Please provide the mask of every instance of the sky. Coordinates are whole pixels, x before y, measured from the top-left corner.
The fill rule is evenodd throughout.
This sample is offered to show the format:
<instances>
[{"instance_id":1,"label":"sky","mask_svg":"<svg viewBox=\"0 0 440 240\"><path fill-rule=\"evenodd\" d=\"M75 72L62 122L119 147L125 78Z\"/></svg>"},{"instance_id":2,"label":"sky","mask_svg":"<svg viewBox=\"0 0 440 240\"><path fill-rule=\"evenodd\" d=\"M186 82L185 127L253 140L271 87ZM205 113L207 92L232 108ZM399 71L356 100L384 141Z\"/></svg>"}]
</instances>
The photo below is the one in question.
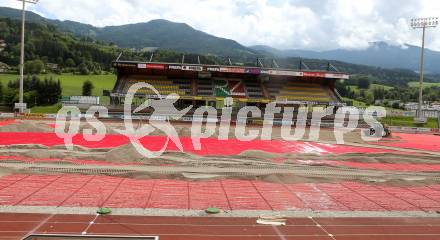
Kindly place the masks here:
<instances>
[{"instance_id":1,"label":"sky","mask_svg":"<svg viewBox=\"0 0 440 240\"><path fill-rule=\"evenodd\" d=\"M28 9L48 18L64 20L71 20L90 24L101 27L105 26L144 22L155 19L165 19L177 22L184 22L197 29L219 37L233 39L246 46L257 45L266 45L282 49L294 49L325 50L341 48L348 49L362 49L368 47L371 42L382 41L401 46L405 43L421 46L421 30L410 29L409 22L412 17L440 17L440 0L434 0L41 0L37 5L28 7ZM427 31L426 46L431 49L440 51L440 27ZM19 8L21 3L16 0L1 0L0 6Z\"/></svg>"}]
</instances>

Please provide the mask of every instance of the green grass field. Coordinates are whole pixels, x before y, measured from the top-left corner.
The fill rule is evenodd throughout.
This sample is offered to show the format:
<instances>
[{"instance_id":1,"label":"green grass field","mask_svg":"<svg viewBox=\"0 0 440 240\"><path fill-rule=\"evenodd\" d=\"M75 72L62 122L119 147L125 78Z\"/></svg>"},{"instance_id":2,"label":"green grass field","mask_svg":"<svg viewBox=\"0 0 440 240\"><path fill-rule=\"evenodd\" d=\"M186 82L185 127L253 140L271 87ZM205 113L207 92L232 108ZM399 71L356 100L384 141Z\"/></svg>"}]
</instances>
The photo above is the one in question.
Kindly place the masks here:
<instances>
[{"instance_id":1,"label":"green grass field","mask_svg":"<svg viewBox=\"0 0 440 240\"><path fill-rule=\"evenodd\" d=\"M430 83L424 82L424 88L434 87L435 86L440 87L440 83ZM419 87L419 82L409 82L408 85L410 87Z\"/></svg>"},{"instance_id":2,"label":"green grass field","mask_svg":"<svg viewBox=\"0 0 440 240\"><path fill-rule=\"evenodd\" d=\"M388 90L393 89L393 87L379 84L370 84L370 85L369 89L365 89L369 92L371 92L376 88L385 88L383 89ZM356 91L359 92L360 90L358 86L348 86L352 91Z\"/></svg>"},{"instance_id":3,"label":"green grass field","mask_svg":"<svg viewBox=\"0 0 440 240\"><path fill-rule=\"evenodd\" d=\"M377 84L371 84L369 89L371 90L377 88L381 88L381 87L385 89L385 90L389 90L393 89L393 87L385 85Z\"/></svg>"},{"instance_id":4,"label":"green grass field","mask_svg":"<svg viewBox=\"0 0 440 240\"><path fill-rule=\"evenodd\" d=\"M62 105L60 104L53 104L55 105L45 106L36 106L31 108L31 113L43 113L45 114L56 113L61 109Z\"/></svg>"},{"instance_id":5,"label":"green grass field","mask_svg":"<svg viewBox=\"0 0 440 240\"><path fill-rule=\"evenodd\" d=\"M54 80L59 79L62 87L62 96L69 96L82 95L82 86L85 81L89 80L94 84L93 96L102 96L103 90L112 90L116 81L116 75L108 74L110 75L79 75L65 74L61 75L49 74L42 74L44 75L39 75L40 79L49 78L52 76ZM0 74L0 81L5 87L9 81L17 79L19 75L5 74Z\"/></svg>"},{"instance_id":6,"label":"green grass field","mask_svg":"<svg viewBox=\"0 0 440 240\"><path fill-rule=\"evenodd\" d=\"M414 118L412 117L406 117L402 116L398 117L393 116L393 117L390 116L385 118L381 119L381 122L389 125L390 126L394 126L413 127L417 127L434 128L438 128L438 124L437 119L433 118L429 118L427 123L422 125L414 123Z\"/></svg>"},{"instance_id":7,"label":"green grass field","mask_svg":"<svg viewBox=\"0 0 440 240\"><path fill-rule=\"evenodd\" d=\"M40 79L48 78L52 77L56 80L59 79L61 83L63 96L75 96L82 95L82 86L85 81L89 80L93 83L94 87L92 95L101 97L101 103L105 104L109 102L109 97L102 97L103 90L112 90L116 81L116 75L111 74L107 75L79 75L65 74L61 75L49 74L43 74L39 75ZM31 111L33 113L56 113L60 108L61 104L57 104L49 106L37 106L32 108ZM17 79L19 75L7 74L0 74L0 81L5 88L9 81Z\"/></svg>"},{"instance_id":8,"label":"green grass field","mask_svg":"<svg viewBox=\"0 0 440 240\"><path fill-rule=\"evenodd\" d=\"M348 98L343 98L344 101L350 101L352 102L354 107L363 108L368 107L368 105L366 103L352 99Z\"/></svg>"}]
</instances>

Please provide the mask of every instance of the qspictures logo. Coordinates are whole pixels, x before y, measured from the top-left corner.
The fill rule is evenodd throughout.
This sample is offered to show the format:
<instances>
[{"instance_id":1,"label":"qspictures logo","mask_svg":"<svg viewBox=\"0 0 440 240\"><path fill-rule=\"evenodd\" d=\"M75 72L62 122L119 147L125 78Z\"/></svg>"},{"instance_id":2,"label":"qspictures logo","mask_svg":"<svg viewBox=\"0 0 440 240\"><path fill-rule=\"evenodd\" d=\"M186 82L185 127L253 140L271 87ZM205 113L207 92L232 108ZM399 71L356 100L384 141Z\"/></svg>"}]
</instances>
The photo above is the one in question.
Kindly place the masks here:
<instances>
[{"instance_id":1,"label":"qspictures logo","mask_svg":"<svg viewBox=\"0 0 440 240\"><path fill-rule=\"evenodd\" d=\"M180 151L184 151L179 135L171 122L176 120L180 120L184 117L188 120L188 115L194 107L191 105L179 111L174 105L181 97L176 94L162 95L151 85L147 83L136 83L129 88L124 103L124 129L115 129L121 134L127 137L138 153L147 158L159 157L165 152L171 140ZM306 132L309 108L308 106L282 108L277 106L276 102L271 102L266 105L264 112L254 106L246 106L239 109L236 119L234 133L236 139L243 142L258 139L271 141L274 124L281 125L281 138L287 141L302 140ZM212 137L216 132L218 126L218 140L229 140L231 128L233 98L225 98L225 106L221 110L220 118L216 108L209 106L203 106L196 109L189 118L191 122L191 138L194 150L202 150L201 139ZM355 130L358 126L362 116L363 121L370 126L367 131L361 131L361 136L364 141L377 141L381 139L384 129L382 124L377 119L386 116L386 110L382 107L370 107L362 111L354 107L341 107L336 112L334 120L331 124L337 144L344 144L344 135ZM73 150L73 137L80 133L80 122L83 115L77 106L64 106L57 114L55 131L58 137L62 138L67 149ZM107 133L106 127L98 118L109 118L107 107L101 106L91 106L83 117L92 128L83 129L82 134L86 141L100 141L104 139ZM334 114L334 107L313 107L308 141L318 141L322 123L322 119L326 116ZM166 134L166 140L163 146L157 151L152 151L148 149L141 143L141 139L153 133L156 129ZM133 110L135 94L142 89L155 94L156 98L147 100ZM148 123L135 126L133 122L134 118L132 114L141 113L148 108L155 110L148 116ZM263 118L263 123L261 129L247 128L249 118ZM274 115L282 113L282 119L276 119ZM297 110L296 121L292 121L295 112Z\"/></svg>"}]
</instances>

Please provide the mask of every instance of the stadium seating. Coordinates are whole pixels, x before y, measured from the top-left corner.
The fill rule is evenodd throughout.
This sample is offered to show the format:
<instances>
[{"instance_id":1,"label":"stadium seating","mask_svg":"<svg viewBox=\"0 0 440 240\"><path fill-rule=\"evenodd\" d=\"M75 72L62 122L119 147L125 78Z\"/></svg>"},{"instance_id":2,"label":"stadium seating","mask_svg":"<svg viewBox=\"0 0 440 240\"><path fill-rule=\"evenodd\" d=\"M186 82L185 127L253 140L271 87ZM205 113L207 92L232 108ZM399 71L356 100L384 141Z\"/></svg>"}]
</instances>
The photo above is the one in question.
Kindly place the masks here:
<instances>
[{"instance_id":1,"label":"stadium seating","mask_svg":"<svg viewBox=\"0 0 440 240\"><path fill-rule=\"evenodd\" d=\"M264 98L263 92L261 88L260 82L255 80L251 80L245 79L243 81L246 91L246 93L247 97L252 98Z\"/></svg>"},{"instance_id":2,"label":"stadium seating","mask_svg":"<svg viewBox=\"0 0 440 240\"><path fill-rule=\"evenodd\" d=\"M187 90L181 90L179 86L172 81L167 79L129 79L126 84L124 90L124 92L128 92L129 88L133 85L140 82L143 82L151 84L161 95L167 95L173 93L177 94L182 96L187 94ZM140 89L137 93L149 95L155 95L156 93L150 89L149 89L143 88L145 89Z\"/></svg>"},{"instance_id":3,"label":"stadium seating","mask_svg":"<svg viewBox=\"0 0 440 240\"><path fill-rule=\"evenodd\" d=\"M213 81L210 79L198 79L197 82L197 95L200 96L213 96L214 94L213 85Z\"/></svg>"},{"instance_id":4,"label":"stadium seating","mask_svg":"<svg viewBox=\"0 0 440 240\"><path fill-rule=\"evenodd\" d=\"M279 93L281 89L285 83L283 81L279 81L274 79L264 83L265 86L268 92L269 96L271 99L275 99Z\"/></svg>"},{"instance_id":5,"label":"stadium seating","mask_svg":"<svg viewBox=\"0 0 440 240\"><path fill-rule=\"evenodd\" d=\"M265 83L271 98L274 98L279 101L299 101L322 102L326 103L329 102L333 102L336 100L332 96L331 91L327 86L316 83L312 83L292 81L287 82L277 81L270 81Z\"/></svg>"},{"instance_id":6,"label":"stadium seating","mask_svg":"<svg viewBox=\"0 0 440 240\"><path fill-rule=\"evenodd\" d=\"M302 101L323 103L338 102L338 98L327 85L319 82L303 82L296 79L287 80L280 78L269 79L262 84L256 79L245 79L240 80L243 82L244 90L247 98L254 99L263 99L268 97L280 101ZM173 93L183 96L189 96L193 95L192 84L193 79L169 79L166 77L131 76L121 79L120 83L116 88L116 92L127 92L130 87L135 83L144 82L151 84L154 88L158 90L161 95L167 95ZM195 96L206 97L211 97L220 96L216 92L215 81L212 79L197 79L196 82ZM140 89L137 94L156 95L153 91L149 89Z\"/></svg>"},{"instance_id":7,"label":"stadium seating","mask_svg":"<svg viewBox=\"0 0 440 240\"><path fill-rule=\"evenodd\" d=\"M293 100L306 101L327 102L331 102L332 100L327 90L323 86L319 84L305 83L294 83L290 82L290 83L283 87L280 91L278 97L277 95L277 100Z\"/></svg>"},{"instance_id":8,"label":"stadium seating","mask_svg":"<svg viewBox=\"0 0 440 240\"><path fill-rule=\"evenodd\" d=\"M192 90L191 92L192 86L192 80L190 79L173 79L172 81L174 85L178 86L179 88L183 93L183 95L192 95Z\"/></svg>"}]
</instances>

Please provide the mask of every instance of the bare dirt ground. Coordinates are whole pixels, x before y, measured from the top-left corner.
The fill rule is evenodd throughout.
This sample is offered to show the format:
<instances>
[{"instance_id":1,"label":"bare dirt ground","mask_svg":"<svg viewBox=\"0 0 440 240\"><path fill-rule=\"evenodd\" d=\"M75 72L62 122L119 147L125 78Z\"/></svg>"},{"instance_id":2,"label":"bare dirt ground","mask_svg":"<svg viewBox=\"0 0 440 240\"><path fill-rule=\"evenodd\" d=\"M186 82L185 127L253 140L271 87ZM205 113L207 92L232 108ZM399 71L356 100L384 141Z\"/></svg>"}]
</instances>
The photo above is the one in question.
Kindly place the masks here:
<instances>
[{"instance_id":1,"label":"bare dirt ground","mask_svg":"<svg viewBox=\"0 0 440 240\"><path fill-rule=\"evenodd\" d=\"M38 120L17 120L16 123L0 127L0 132L53 132L55 122L46 120L36 121ZM185 123L177 122L172 124L176 130L180 137L191 137L191 123ZM319 135L319 141L328 142L336 142L333 129L321 128ZM124 123L121 121L108 121L104 122L108 134L120 134L114 129L124 129ZM360 134L360 130L345 134L344 139L346 142L359 143L363 143ZM281 127L274 126L272 129L272 134L271 136L273 140L278 140L282 139L281 132ZM246 134L250 131L259 130L261 134L261 126L251 126L246 126ZM235 138L235 126L231 124L228 135L230 139ZM84 129L92 127L87 123L82 120L79 131L82 132ZM156 136L163 136L165 133L157 129L149 135ZM306 128L302 140L308 140L309 138L310 129ZM216 131L211 137L216 138L219 136L219 126L217 126ZM138 127L147 122L134 122L134 128ZM202 131L206 131L206 128L202 126ZM290 133L294 134L294 127Z\"/></svg>"},{"instance_id":2,"label":"bare dirt ground","mask_svg":"<svg viewBox=\"0 0 440 240\"><path fill-rule=\"evenodd\" d=\"M408 155L406 150L401 153L387 153L365 154L358 153L342 154L330 154L324 155L305 153L289 153L279 154L260 151L246 151L234 156L201 156L189 153L173 152L167 152L157 159L147 159L140 155L131 145L127 144L116 148L108 149L91 149L76 147L73 152L66 150L64 146L47 147L39 145L28 145L4 146L0 147L0 156L17 156L31 158L56 158L58 161L31 163L24 164L13 160L0 162L0 176L11 173L44 173L51 174L60 172L90 174L118 175L136 178L175 178L190 179L195 181L224 178L249 179L257 179L273 182L333 182L350 180L355 181L394 184L413 185L436 183L440 182L440 173L384 171L378 170L356 169L339 166L328 166L318 162L322 160L330 160L369 163L400 163L423 164L440 164L440 156L421 152ZM54 132L53 121L39 121L19 120L14 124L0 127L0 132ZM77 164L66 161L71 159L86 160L95 160L104 163L126 163L122 166L104 166ZM360 130L345 135L345 142L364 146L371 146L360 138ZM173 123L180 137L191 137L191 125L183 123ZM321 129L319 141L327 143L335 141L333 129ZM118 134L115 129L124 129L122 122L105 122L108 134ZM281 128L273 127L272 139L281 139ZM229 137L234 138L235 127L231 126ZM88 124L83 122L79 130L89 128ZM156 130L152 135L164 135L162 131ZM249 130L259 130L260 126L250 126ZM310 130L306 130L304 140L307 140ZM310 164L299 164L298 161L308 162ZM217 132L213 134L214 138L218 136L218 127Z\"/></svg>"}]
</instances>

